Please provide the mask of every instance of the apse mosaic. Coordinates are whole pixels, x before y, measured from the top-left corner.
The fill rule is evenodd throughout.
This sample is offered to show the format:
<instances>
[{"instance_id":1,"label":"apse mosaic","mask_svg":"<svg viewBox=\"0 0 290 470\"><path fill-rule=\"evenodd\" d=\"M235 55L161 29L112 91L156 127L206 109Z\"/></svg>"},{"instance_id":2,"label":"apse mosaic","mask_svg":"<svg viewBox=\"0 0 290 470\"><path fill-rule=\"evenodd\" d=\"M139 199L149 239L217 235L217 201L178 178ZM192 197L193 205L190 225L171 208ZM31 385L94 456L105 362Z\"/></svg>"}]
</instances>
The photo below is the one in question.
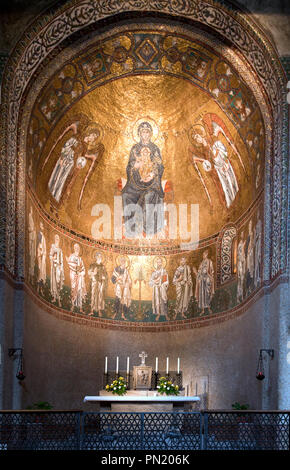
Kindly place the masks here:
<instances>
[{"instance_id":1,"label":"apse mosaic","mask_svg":"<svg viewBox=\"0 0 290 470\"><path fill-rule=\"evenodd\" d=\"M57 71L36 100L30 120L27 141L27 174L29 185L27 196L27 278L35 293L56 308L93 317L135 322L150 322L161 323L208 316L233 309L254 293L262 283L262 195L264 168L264 130L260 110L252 94L235 69L213 50L181 34L140 30L109 37L76 57Z\"/></svg>"}]
</instances>

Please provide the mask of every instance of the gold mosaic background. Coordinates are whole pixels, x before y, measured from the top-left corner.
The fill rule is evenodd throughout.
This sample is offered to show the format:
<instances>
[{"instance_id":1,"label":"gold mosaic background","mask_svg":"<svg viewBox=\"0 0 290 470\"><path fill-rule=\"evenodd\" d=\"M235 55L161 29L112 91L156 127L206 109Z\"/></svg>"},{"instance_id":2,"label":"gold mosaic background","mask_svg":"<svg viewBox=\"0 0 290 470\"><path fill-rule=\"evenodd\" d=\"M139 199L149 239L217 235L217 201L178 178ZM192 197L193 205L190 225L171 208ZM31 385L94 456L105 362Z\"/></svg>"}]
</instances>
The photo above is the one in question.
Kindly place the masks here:
<instances>
[{"instance_id":1,"label":"gold mosaic background","mask_svg":"<svg viewBox=\"0 0 290 470\"><path fill-rule=\"evenodd\" d=\"M27 270L31 285L42 298L64 309L107 318L120 318L115 310L116 290L112 277L122 254L127 258L126 265L130 275L130 304L123 319L137 321L167 321L220 312L234 307L252 293L261 283L261 251L262 229L260 225L261 213L256 211L263 185L264 163L264 131L260 111L253 96L231 65L213 51L180 35L173 36L159 31L140 31L110 38L90 49L58 71L43 90L34 106L27 141L27 174L30 188L27 207L28 227L32 218L27 248ZM154 129L150 139L160 150L164 170L161 181L165 190L164 203L199 205L199 243L197 251L183 251L178 221L178 238L170 240L166 231L153 237L142 236L129 240L124 233L119 240L107 236L96 238L93 227L97 217L92 213L95 204L106 204L114 214L114 196L120 196L127 177L126 171L132 146L139 142L138 125L146 120ZM166 296L167 315L152 313L152 287L149 283L159 256L168 275ZM81 307L73 304L71 277L68 261L76 241L80 246L80 256L84 266L84 271ZM97 251L101 253L107 276L100 302L105 301L105 305L97 311L92 308L92 283L89 272ZM51 261L49 251L55 239L55 234L59 234L63 260L62 298L55 299L51 285ZM186 260L192 280L192 290L185 308L176 313L177 288L173 280L183 256ZM203 308L196 294L197 275L206 249L210 263L211 291L209 295L210 304ZM59 197L52 193L51 183L54 173L63 169L61 158L71 138L75 140L70 153L71 162ZM229 243L228 279L224 286L220 281L222 260L221 239L224 227L235 226L235 233ZM38 250L41 219L46 247L45 275L41 277ZM238 278L238 246L242 231L244 239L242 280ZM226 184L231 186L231 197L226 195ZM90 134L95 134L95 140L88 141ZM190 230L190 213L188 209L188 230ZM253 227L253 234L248 225L250 220Z\"/></svg>"}]
</instances>

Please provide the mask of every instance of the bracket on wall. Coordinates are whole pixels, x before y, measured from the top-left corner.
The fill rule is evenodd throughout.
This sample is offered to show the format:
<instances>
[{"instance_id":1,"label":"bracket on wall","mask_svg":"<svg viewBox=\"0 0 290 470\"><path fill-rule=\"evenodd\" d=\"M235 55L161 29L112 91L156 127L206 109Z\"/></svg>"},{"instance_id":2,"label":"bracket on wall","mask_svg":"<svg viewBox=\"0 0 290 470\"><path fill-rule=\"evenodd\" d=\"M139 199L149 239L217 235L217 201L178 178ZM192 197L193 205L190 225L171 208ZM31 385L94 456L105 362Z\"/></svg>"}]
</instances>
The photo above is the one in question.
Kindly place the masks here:
<instances>
[{"instance_id":1,"label":"bracket on wall","mask_svg":"<svg viewBox=\"0 0 290 470\"><path fill-rule=\"evenodd\" d=\"M17 351L21 351L20 354L22 355L23 348L10 348L9 347L8 352L9 357L13 357L14 355Z\"/></svg>"},{"instance_id":2,"label":"bracket on wall","mask_svg":"<svg viewBox=\"0 0 290 470\"><path fill-rule=\"evenodd\" d=\"M10 348L9 347L8 352L9 357L14 357L15 359L15 353L18 351L20 351L19 355L16 357L18 357L18 361L16 377L19 381L20 384L25 378L24 372L23 355L23 348Z\"/></svg>"},{"instance_id":3,"label":"bracket on wall","mask_svg":"<svg viewBox=\"0 0 290 470\"><path fill-rule=\"evenodd\" d=\"M270 357L272 360L274 357L274 349L260 349L260 355L264 352L266 352Z\"/></svg>"}]
</instances>

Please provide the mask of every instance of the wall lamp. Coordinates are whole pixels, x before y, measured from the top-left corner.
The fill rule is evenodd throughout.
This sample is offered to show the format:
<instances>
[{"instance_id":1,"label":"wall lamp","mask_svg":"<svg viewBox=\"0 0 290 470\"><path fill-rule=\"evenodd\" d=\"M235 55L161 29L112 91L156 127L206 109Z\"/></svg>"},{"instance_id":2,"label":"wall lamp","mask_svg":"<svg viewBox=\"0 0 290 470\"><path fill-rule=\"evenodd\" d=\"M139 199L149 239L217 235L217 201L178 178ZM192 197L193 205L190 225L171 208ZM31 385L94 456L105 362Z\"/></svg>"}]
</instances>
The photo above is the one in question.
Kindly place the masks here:
<instances>
[{"instance_id":1,"label":"wall lamp","mask_svg":"<svg viewBox=\"0 0 290 470\"><path fill-rule=\"evenodd\" d=\"M272 349L260 349L258 362L256 374L256 378L261 381L265 378L265 374L263 360L263 353L267 353L272 360L274 357L274 350Z\"/></svg>"},{"instance_id":2,"label":"wall lamp","mask_svg":"<svg viewBox=\"0 0 290 470\"><path fill-rule=\"evenodd\" d=\"M18 355L18 361L16 377L19 381L23 381L25 379L23 363L23 348L9 348L8 351L8 356L11 357L15 357L16 352L20 351L20 353Z\"/></svg>"}]
</instances>

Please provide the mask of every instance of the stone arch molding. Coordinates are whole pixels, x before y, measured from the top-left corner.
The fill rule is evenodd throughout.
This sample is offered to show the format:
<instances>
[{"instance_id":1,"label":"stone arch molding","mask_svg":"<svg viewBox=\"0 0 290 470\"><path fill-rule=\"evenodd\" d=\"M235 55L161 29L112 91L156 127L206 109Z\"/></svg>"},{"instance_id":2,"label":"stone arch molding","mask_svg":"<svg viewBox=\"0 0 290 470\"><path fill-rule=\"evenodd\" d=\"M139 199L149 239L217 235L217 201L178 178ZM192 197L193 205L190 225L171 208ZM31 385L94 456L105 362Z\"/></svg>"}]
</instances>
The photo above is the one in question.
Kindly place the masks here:
<instances>
[{"instance_id":1,"label":"stone arch molding","mask_svg":"<svg viewBox=\"0 0 290 470\"><path fill-rule=\"evenodd\" d=\"M70 2L32 24L14 50L7 64L2 90L3 102L2 162L3 174L2 184L6 190L6 202L1 208L0 226L1 232L0 259L9 273L15 278L21 281L24 277L25 175L25 154L18 151L21 105L21 100L28 86L40 72L45 59L50 54L56 54L61 43L75 33L95 24L100 20L109 18L116 14L134 12L163 13L174 19L185 19L219 34L226 44L230 42L235 50L247 63L261 88L269 108L264 114L268 135L265 182L265 212L264 279L269 282L286 269L286 191L287 129L285 117L287 105L286 96L286 81L275 50L264 34L248 15L233 8L224 2L193 0L140 0L136 1L106 0L76 0Z\"/></svg>"}]
</instances>

